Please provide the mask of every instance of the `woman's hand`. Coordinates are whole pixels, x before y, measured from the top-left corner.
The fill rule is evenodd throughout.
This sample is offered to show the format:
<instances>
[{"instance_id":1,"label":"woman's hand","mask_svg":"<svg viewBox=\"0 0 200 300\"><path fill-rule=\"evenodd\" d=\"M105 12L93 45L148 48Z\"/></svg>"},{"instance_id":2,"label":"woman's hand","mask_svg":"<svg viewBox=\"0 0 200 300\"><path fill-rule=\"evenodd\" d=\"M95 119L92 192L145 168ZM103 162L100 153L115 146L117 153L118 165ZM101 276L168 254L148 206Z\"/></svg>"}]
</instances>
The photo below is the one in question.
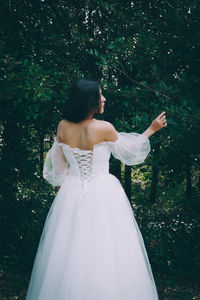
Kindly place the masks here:
<instances>
[{"instance_id":1,"label":"woman's hand","mask_svg":"<svg viewBox=\"0 0 200 300\"><path fill-rule=\"evenodd\" d=\"M168 126L167 125L165 114L165 112L163 112L158 116L157 117L154 121L153 120L151 124L145 132L142 133L147 136L148 137L149 137L164 127Z\"/></svg>"},{"instance_id":2,"label":"woman's hand","mask_svg":"<svg viewBox=\"0 0 200 300\"><path fill-rule=\"evenodd\" d=\"M165 112L162 112L151 124L149 127L154 133L158 131L164 127L168 126L167 125L165 114Z\"/></svg>"}]
</instances>

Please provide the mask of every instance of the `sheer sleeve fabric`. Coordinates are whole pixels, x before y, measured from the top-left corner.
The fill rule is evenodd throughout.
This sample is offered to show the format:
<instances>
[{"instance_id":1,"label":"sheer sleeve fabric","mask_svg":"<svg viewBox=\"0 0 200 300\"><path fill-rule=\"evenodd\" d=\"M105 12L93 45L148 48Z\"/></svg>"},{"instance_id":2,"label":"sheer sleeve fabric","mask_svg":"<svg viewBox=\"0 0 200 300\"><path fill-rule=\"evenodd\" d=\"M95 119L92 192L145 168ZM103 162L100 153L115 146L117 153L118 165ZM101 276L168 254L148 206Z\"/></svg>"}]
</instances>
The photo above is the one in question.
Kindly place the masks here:
<instances>
[{"instance_id":1,"label":"sheer sleeve fabric","mask_svg":"<svg viewBox=\"0 0 200 300\"><path fill-rule=\"evenodd\" d=\"M132 133L118 132L118 139L114 142L109 142L110 151L115 158L120 160L123 163L127 165L135 165L143 163L150 151L151 150L149 138L142 134L136 133Z\"/></svg>"},{"instance_id":2,"label":"sheer sleeve fabric","mask_svg":"<svg viewBox=\"0 0 200 300\"><path fill-rule=\"evenodd\" d=\"M55 138L54 137L54 142L47 154L45 160L43 167L43 178L54 187L59 186L61 186L69 172L69 165L63 153L62 146L57 142Z\"/></svg>"}]
</instances>

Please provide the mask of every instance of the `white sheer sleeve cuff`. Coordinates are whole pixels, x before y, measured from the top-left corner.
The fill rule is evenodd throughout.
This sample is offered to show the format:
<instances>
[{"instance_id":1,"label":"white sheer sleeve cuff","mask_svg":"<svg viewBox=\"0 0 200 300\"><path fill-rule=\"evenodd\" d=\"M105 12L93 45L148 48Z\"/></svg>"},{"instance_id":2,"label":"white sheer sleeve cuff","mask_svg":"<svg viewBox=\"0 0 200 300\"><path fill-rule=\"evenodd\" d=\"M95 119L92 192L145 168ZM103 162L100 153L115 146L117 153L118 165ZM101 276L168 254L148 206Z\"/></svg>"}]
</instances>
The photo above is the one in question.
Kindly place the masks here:
<instances>
[{"instance_id":1,"label":"white sheer sleeve cuff","mask_svg":"<svg viewBox=\"0 0 200 300\"><path fill-rule=\"evenodd\" d=\"M132 133L118 132L118 139L114 142L109 142L109 144L110 150L113 156L118 159L123 163L127 165L135 165L143 163L150 151L151 150L149 138L142 134L136 133Z\"/></svg>"}]
</instances>

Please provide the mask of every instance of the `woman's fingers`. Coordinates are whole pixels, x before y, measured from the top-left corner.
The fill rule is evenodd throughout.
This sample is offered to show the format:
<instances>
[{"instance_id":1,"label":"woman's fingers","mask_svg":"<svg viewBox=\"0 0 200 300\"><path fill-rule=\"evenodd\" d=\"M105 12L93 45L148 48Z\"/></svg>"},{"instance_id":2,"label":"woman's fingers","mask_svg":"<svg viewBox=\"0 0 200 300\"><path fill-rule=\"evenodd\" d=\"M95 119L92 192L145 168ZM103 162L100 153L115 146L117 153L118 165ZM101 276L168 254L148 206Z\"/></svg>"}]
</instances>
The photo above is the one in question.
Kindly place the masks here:
<instances>
[{"instance_id":1,"label":"woman's fingers","mask_svg":"<svg viewBox=\"0 0 200 300\"><path fill-rule=\"evenodd\" d=\"M166 118L164 118L160 119L161 122L165 122L166 120Z\"/></svg>"},{"instance_id":2,"label":"woman's fingers","mask_svg":"<svg viewBox=\"0 0 200 300\"><path fill-rule=\"evenodd\" d=\"M166 118L165 114L166 112L165 111L163 112L156 118L159 123L161 124L162 128L167 126Z\"/></svg>"},{"instance_id":3,"label":"woman's fingers","mask_svg":"<svg viewBox=\"0 0 200 300\"><path fill-rule=\"evenodd\" d=\"M163 111L159 116L158 114L158 117L152 122L150 126L153 131L155 132L161 129L162 128L167 126L166 118L165 113L167 112Z\"/></svg>"},{"instance_id":4,"label":"woman's fingers","mask_svg":"<svg viewBox=\"0 0 200 300\"><path fill-rule=\"evenodd\" d=\"M166 112L165 111L161 113L157 118L157 119L161 119L162 117L166 117L164 115Z\"/></svg>"},{"instance_id":5,"label":"woman's fingers","mask_svg":"<svg viewBox=\"0 0 200 300\"><path fill-rule=\"evenodd\" d=\"M166 119L165 112L163 112L158 116L158 120L162 122L166 122Z\"/></svg>"},{"instance_id":6,"label":"woman's fingers","mask_svg":"<svg viewBox=\"0 0 200 300\"><path fill-rule=\"evenodd\" d=\"M163 126L166 126L167 124L166 120L163 120L162 123Z\"/></svg>"}]
</instances>

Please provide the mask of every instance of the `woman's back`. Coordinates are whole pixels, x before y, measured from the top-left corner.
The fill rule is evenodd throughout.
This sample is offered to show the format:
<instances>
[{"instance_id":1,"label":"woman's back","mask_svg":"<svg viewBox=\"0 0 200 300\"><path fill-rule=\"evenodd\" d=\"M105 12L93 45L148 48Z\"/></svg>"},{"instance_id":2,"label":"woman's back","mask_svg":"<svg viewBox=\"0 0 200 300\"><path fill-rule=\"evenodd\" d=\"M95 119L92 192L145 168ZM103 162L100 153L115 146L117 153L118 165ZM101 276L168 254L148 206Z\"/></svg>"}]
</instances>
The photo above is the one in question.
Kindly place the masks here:
<instances>
[{"instance_id":1,"label":"woman's back","mask_svg":"<svg viewBox=\"0 0 200 300\"><path fill-rule=\"evenodd\" d=\"M117 140L118 136L116 131L112 125L108 122L102 120L98 120L93 118L94 119L88 119L78 123L76 123L65 120L60 121L57 131L57 141L68 145L73 148L77 148L85 150L93 150L94 145L106 141L113 141Z\"/></svg>"}]
</instances>

